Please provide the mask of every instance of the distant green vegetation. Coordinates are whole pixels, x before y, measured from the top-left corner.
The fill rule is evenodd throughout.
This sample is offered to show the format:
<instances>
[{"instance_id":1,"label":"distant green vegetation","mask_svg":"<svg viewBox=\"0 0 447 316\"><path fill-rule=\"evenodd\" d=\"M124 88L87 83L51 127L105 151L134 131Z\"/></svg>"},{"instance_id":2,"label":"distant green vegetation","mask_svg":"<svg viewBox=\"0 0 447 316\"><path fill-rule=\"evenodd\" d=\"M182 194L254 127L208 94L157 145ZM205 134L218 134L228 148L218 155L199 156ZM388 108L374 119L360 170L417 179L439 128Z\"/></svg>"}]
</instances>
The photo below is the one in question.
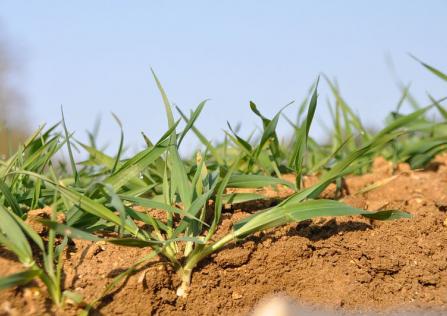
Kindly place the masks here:
<instances>
[{"instance_id":1,"label":"distant green vegetation","mask_svg":"<svg viewBox=\"0 0 447 316\"><path fill-rule=\"evenodd\" d=\"M177 295L187 296L192 273L200 261L230 243L266 229L321 216L343 216L358 215L379 220L410 218L410 214L396 210L388 210L373 212L351 207L339 201L320 198L320 193L334 182L340 190L343 176L367 172L374 157L382 156L394 163L407 162L413 168L423 168L438 154L447 148L447 112L439 100L432 99L429 105L421 106L412 102L413 111L405 115L400 110L410 95L406 89L395 110L388 115L384 128L376 132L368 131L342 97L336 85L326 78L322 78L330 86L335 102L331 108L332 118L332 129L329 143L320 144L309 135L318 101L318 79L311 88L309 97L297 107L296 121L288 120L292 130L290 141L281 141L276 132L281 110L271 118L265 117L252 101L249 107L262 123L262 131L243 139L230 124L221 142L213 143L194 126L206 102L200 103L196 109L187 115L177 108L177 118L161 83L153 74L165 108L168 124L167 132L159 140L151 140L145 135L146 148L131 157L123 159L123 132L115 155L108 155L98 149L93 132L88 143L82 143L74 139L66 127L64 117L59 124L48 128L42 127L21 144L9 158L0 160L0 244L14 253L25 268L23 272L0 279L0 289L23 284L37 277L41 278L55 304L61 305L66 297L81 299L73 292L61 288L61 273L64 248L70 238L97 241L101 240L126 247L140 247L148 249L147 255L116 278L90 306L95 306L101 297L140 266L157 255L164 257L178 273L183 282ZM282 185L291 189L293 193L276 205L265 209L254 211L252 215L234 224L232 231L218 239L215 234L221 223L222 205L264 199L262 195L254 193L228 193L227 188L255 188ZM40 236L25 223L29 210L51 206L50 219L40 221L49 228L49 236ZM193 133L204 146L192 159L181 159L179 150L187 133ZM87 152L88 159L80 162L74 161L73 152L74 148ZM318 181L309 187L302 186L304 175L318 175ZM68 151L68 164L54 158L63 147ZM441 79L446 80L445 74L430 66L422 64ZM165 217L153 216L151 209L163 210ZM284 180L284 174L294 175L294 181ZM433 111L438 113L439 120L431 119ZM64 215L65 222L57 221L59 213ZM32 246L40 249L39 253L31 252ZM113 237L104 238L104 232Z\"/></svg>"}]
</instances>

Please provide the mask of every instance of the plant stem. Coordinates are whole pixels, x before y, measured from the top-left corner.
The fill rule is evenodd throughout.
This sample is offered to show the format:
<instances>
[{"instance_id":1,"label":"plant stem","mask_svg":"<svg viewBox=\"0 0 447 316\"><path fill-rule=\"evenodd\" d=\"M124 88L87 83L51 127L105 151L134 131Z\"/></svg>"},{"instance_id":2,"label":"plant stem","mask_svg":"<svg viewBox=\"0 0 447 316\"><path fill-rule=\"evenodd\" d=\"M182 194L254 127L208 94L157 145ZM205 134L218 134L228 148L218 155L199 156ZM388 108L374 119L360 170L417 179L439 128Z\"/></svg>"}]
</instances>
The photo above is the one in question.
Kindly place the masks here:
<instances>
[{"instance_id":1,"label":"plant stem","mask_svg":"<svg viewBox=\"0 0 447 316\"><path fill-rule=\"evenodd\" d=\"M191 257L189 258L184 266L177 271L182 281L181 285L177 291L177 295L184 297L186 296L190 286L192 272L199 262L231 241L234 240L235 236L233 232L231 232L216 242L204 248L200 251L196 253L193 253Z\"/></svg>"}]
</instances>

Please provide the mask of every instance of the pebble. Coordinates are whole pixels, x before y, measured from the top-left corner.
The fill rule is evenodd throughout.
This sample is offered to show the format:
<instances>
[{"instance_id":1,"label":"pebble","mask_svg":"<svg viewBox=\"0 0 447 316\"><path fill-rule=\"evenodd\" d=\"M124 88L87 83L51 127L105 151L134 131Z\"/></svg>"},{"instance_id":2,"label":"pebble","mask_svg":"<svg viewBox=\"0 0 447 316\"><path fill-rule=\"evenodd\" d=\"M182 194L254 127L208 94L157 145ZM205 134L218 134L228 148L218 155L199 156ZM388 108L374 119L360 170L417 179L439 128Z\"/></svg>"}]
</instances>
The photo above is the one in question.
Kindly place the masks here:
<instances>
[{"instance_id":1,"label":"pebble","mask_svg":"<svg viewBox=\"0 0 447 316\"><path fill-rule=\"evenodd\" d=\"M234 300L238 300L242 298L242 295L237 292L233 292L232 295L232 299Z\"/></svg>"}]
</instances>

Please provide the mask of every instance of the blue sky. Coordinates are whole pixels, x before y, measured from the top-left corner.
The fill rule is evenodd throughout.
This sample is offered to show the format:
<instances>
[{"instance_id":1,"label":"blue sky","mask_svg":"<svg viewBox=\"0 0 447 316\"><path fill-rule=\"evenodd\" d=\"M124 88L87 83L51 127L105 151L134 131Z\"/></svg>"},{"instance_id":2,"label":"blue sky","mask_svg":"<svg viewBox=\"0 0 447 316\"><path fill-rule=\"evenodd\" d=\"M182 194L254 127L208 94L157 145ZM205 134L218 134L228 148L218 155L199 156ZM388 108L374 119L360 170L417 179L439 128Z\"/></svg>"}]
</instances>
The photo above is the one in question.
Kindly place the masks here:
<instances>
[{"instance_id":1,"label":"blue sky","mask_svg":"<svg viewBox=\"0 0 447 316\"><path fill-rule=\"evenodd\" d=\"M142 144L140 130L154 138L160 136L166 128L163 106L150 73L150 67L154 68L173 102L187 111L204 99L211 99L198 122L198 126L209 138L220 139L227 120L234 124L242 121L244 134L261 124L248 108L249 100L256 102L261 111L270 116L291 100L300 101L306 94L309 86L321 71L338 81L344 97L368 124L378 126L388 111L394 108L400 93L396 83L397 77L405 83L412 82L413 95L422 102L427 102L427 90L437 98L447 95L446 85L428 73L406 54L410 52L440 69L447 70L446 1L162 1L44 1L0 0L0 23L22 65L22 73L17 83L27 99L32 127L44 122L57 122L60 118L60 106L63 105L69 128L76 131L77 138L84 139L85 130L91 129L97 116L102 115L101 141L117 145L118 130L109 112L114 112L123 122L127 142L134 148ZM320 86L320 106L316 115L322 121L328 121L326 99L328 95L327 85ZM316 124L311 132L322 138L325 131ZM286 134L287 124L284 120L279 128ZM196 142L191 138L187 143L190 150ZM292 105L287 112L292 116L295 109Z\"/></svg>"}]
</instances>

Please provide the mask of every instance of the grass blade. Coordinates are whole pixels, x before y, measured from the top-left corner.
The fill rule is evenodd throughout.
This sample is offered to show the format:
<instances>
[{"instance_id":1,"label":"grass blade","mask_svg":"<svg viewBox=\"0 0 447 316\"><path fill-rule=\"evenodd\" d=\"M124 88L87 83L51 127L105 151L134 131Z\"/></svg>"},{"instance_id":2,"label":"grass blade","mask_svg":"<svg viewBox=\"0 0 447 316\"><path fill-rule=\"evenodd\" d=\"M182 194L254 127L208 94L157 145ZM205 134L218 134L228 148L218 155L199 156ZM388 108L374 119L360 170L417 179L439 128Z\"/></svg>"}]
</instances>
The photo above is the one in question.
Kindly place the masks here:
<instances>
[{"instance_id":1,"label":"grass blade","mask_svg":"<svg viewBox=\"0 0 447 316\"><path fill-rule=\"evenodd\" d=\"M36 269L30 269L25 271L13 274L6 277L4 277L0 278L0 290L6 289L8 288L26 284L30 282L35 278L41 274L40 270Z\"/></svg>"},{"instance_id":2,"label":"grass blade","mask_svg":"<svg viewBox=\"0 0 447 316\"><path fill-rule=\"evenodd\" d=\"M70 141L70 138L67 127L66 126L63 109L61 106L62 123L65 135L65 136L69 158L71 166L75 181L75 184L78 184L79 180L79 176L74 159Z\"/></svg>"}]
</instances>

